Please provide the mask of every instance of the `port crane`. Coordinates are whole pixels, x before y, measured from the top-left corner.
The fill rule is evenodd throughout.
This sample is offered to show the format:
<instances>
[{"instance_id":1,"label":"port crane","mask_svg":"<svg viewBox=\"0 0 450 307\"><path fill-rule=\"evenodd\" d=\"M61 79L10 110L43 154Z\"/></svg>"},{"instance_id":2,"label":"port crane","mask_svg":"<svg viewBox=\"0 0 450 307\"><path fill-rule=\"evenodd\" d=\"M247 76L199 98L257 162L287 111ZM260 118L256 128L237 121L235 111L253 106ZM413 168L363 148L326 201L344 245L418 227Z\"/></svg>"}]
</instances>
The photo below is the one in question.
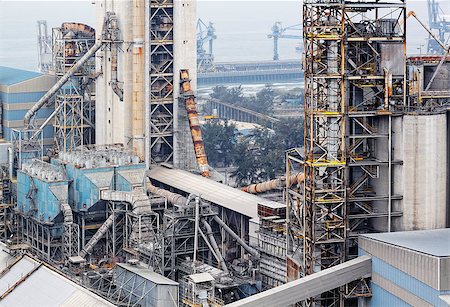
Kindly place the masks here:
<instances>
[{"instance_id":1,"label":"port crane","mask_svg":"<svg viewBox=\"0 0 450 307\"><path fill-rule=\"evenodd\" d=\"M213 42L217 37L215 33L216 31L211 21L207 25L202 19L198 19L197 24L197 70L200 72L204 72L213 71L215 67L214 66ZM207 49L205 49L205 44L207 44Z\"/></svg>"},{"instance_id":2,"label":"port crane","mask_svg":"<svg viewBox=\"0 0 450 307\"><path fill-rule=\"evenodd\" d=\"M278 44L278 40L282 38L289 39L293 39L302 40L303 38L301 34L302 32L302 25L298 24L290 26L283 28L281 21L277 21L271 28L272 33L268 35L268 39L273 39L273 60L277 61L279 58ZM296 47L297 51L301 51L301 47Z\"/></svg>"},{"instance_id":3,"label":"port crane","mask_svg":"<svg viewBox=\"0 0 450 307\"><path fill-rule=\"evenodd\" d=\"M428 9L429 27L433 32L437 32L437 36L441 42L445 42L449 39L450 29L450 15L445 15L439 1L435 0L428 0ZM438 42L429 34L427 49L429 53L442 53L442 49Z\"/></svg>"}]
</instances>

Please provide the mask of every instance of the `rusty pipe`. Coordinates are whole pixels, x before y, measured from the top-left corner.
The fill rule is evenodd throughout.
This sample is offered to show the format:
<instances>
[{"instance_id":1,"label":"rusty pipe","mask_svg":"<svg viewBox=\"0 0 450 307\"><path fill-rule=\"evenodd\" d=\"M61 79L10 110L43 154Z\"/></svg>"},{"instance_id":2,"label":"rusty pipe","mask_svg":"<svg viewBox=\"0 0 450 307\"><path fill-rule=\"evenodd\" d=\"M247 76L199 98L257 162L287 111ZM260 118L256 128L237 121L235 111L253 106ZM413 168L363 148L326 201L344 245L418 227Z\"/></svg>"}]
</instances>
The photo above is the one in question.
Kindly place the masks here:
<instances>
[{"instance_id":1,"label":"rusty pipe","mask_svg":"<svg viewBox=\"0 0 450 307\"><path fill-rule=\"evenodd\" d=\"M286 177L281 177L283 178L274 179L267 181L255 184L252 184L242 188L241 190L248 193L253 194L263 193L269 191L278 189L282 189L285 185ZM291 183L290 181L291 186L298 183L302 182L304 179L304 173L300 172L291 177Z\"/></svg>"},{"instance_id":2,"label":"rusty pipe","mask_svg":"<svg viewBox=\"0 0 450 307\"><path fill-rule=\"evenodd\" d=\"M180 72L180 86L181 98L184 102L188 117L190 129L196 157L202 176L206 177L210 176L208 161L202 136L198 113L196 105L195 97L191 88L189 76L189 71L186 69L182 69Z\"/></svg>"}]
</instances>

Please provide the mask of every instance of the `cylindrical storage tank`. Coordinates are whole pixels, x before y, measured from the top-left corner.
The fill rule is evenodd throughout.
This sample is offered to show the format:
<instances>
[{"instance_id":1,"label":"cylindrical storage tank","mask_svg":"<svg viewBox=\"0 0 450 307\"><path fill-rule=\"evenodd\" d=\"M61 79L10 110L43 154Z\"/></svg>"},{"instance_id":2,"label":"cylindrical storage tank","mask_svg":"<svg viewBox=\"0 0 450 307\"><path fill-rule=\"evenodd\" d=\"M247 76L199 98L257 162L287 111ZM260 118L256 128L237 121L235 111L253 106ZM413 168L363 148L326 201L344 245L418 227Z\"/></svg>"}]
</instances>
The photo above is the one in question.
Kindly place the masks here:
<instances>
[{"instance_id":1,"label":"cylindrical storage tank","mask_svg":"<svg viewBox=\"0 0 450 307\"><path fill-rule=\"evenodd\" d=\"M447 205L447 118L446 114L434 114L430 115L405 115L403 119L403 195L402 209L403 213L395 230L408 230L431 229L442 228L446 227Z\"/></svg>"}]
</instances>

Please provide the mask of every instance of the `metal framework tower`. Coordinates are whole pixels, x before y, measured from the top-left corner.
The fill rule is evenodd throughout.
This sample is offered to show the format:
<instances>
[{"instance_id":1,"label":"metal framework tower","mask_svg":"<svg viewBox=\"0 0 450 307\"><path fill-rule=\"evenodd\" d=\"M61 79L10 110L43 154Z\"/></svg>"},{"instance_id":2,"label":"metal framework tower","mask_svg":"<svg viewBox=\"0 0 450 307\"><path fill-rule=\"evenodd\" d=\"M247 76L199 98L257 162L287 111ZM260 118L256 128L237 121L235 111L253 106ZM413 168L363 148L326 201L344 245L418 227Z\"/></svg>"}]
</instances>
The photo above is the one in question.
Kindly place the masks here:
<instances>
[{"instance_id":1,"label":"metal framework tower","mask_svg":"<svg viewBox=\"0 0 450 307\"><path fill-rule=\"evenodd\" d=\"M91 57L70 79L60 90L56 96L55 105L56 110L54 127L55 143L55 148L56 152L73 150L79 146L86 144L92 144L94 140L94 124L95 120L94 115L95 107L92 81L93 81L95 70L95 59ZM95 44L95 30L84 24L72 23L65 23L59 28L53 29L53 62L56 75L60 78Z\"/></svg>"},{"instance_id":2,"label":"metal framework tower","mask_svg":"<svg viewBox=\"0 0 450 307\"><path fill-rule=\"evenodd\" d=\"M173 164L174 152L174 44L174 5L173 0L151 0L149 8L150 12L148 16L150 25L149 34L150 49L148 53L150 58L148 62L150 66L150 78L149 82L150 94L150 138L149 142L150 150L150 164L156 164L166 162Z\"/></svg>"},{"instance_id":3,"label":"metal framework tower","mask_svg":"<svg viewBox=\"0 0 450 307\"><path fill-rule=\"evenodd\" d=\"M48 33L47 20L38 20L37 23L38 48L38 68L40 72L44 73L48 73L52 68L52 37Z\"/></svg>"},{"instance_id":4,"label":"metal framework tower","mask_svg":"<svg viewBox=\"0 0 450 307\"><path fill-rule=\"evenodd\" d=\"M304 151L293 149L287 153L287 241L287 281L339 264L357 255L357 234L364 232L392 230L392 219L401 214L398 210L401 196L394 193L393 175L402 163L393 156L393 122L405 107L406 77L405 35L406 7L405 1L335 1L305 0L303 7L303 21L305 56L305 128ZM343 306L345 299L369 295L365 282L324 293L321 297L309 299L305 305ZM305 181L290 188L291 176L299 171L305 172Z\"/></svg>"}]
</instances>

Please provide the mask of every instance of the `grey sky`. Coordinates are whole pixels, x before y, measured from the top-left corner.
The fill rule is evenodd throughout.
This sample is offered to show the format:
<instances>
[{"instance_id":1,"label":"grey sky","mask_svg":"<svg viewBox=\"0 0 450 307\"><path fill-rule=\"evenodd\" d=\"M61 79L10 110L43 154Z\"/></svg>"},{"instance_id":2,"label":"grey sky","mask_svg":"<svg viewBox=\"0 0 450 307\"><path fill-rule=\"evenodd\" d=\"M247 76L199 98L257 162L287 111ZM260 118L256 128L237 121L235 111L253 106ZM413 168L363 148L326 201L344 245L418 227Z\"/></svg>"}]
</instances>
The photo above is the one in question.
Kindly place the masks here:
<instances>
[{"instance_id":1,"label":"grey sky","mask_svg":"<svg viewBox=\"0 0 450 307\"><path fill-rule=\"evenodd\" d=\"M214 22L218 38L215 43L215 55L217 61L258 60L270 60L272 56L272 41L267 36L273 23L281 20L285 26L300 23L301 1L243 1L201 0L198 4L198 16L204 20ZM36 21L40 19L46 19L50 27L55 27L66 21L75 21L94 25L95 19L95 6L89 1L10 1L0 0L0 65L11 66L29 69L35 69L37 60L36 33ZM425 43L426 33L412 20L408 20L408 26L409 52L417 52L420 45ZM280 45L281 58L289 59L301 57L295 51L295 47L298 42L291 40L281 40ZM408 3L408 10L415 10L425 22L427 18L426 1L410 1ZM450 16L450 1L442 1L442 5Z\"/></svg>"}]
</instances>

